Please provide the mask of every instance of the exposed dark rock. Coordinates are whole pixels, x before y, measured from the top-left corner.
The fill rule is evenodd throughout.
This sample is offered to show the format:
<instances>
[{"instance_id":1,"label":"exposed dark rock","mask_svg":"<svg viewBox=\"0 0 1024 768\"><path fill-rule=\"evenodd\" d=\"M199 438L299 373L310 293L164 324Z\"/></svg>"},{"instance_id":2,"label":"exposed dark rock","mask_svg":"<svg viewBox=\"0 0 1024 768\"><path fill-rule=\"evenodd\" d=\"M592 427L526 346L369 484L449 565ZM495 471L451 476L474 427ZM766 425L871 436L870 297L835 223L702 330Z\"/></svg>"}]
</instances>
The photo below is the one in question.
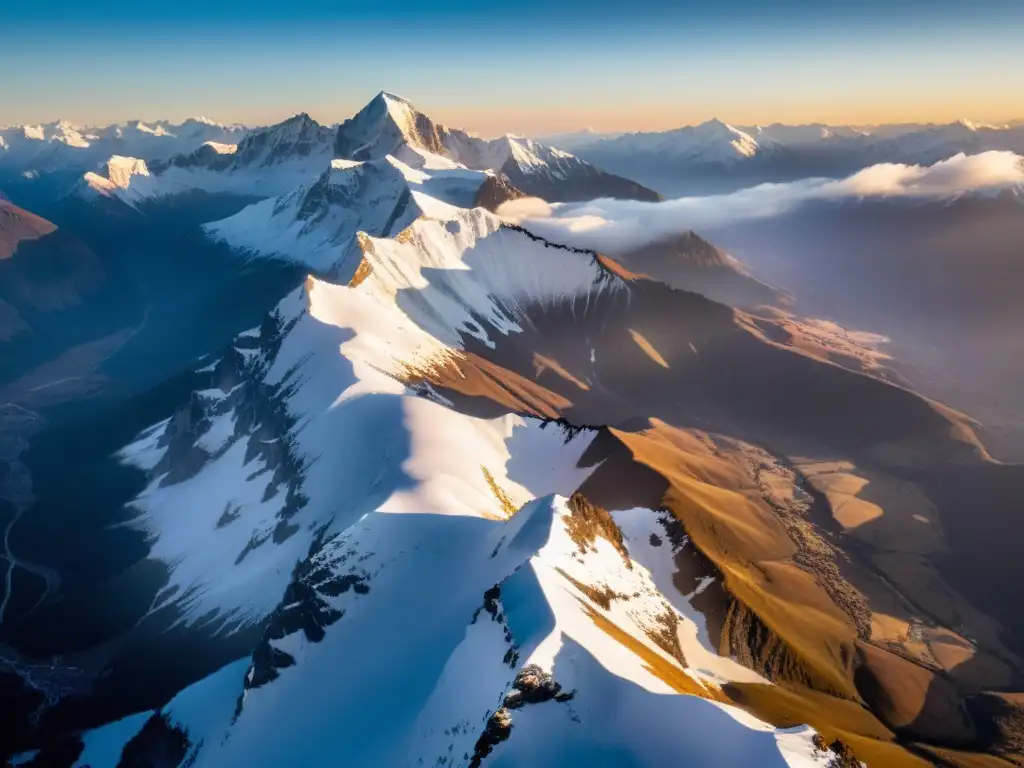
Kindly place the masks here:
<instances>
[{"instance_id":1,"label":"exposed dark rock","mask_svg":"<svg viewBox=\"0 0 1024 768\"><path fill-rule=\"evenodd\" d=\"M155 475L164 475L159 483L163 486L176 484L195 476L202 468L209 458L209 453L195 444L198 438L210 428L210 420L206 414L202 399L194 392L188 402L178 408L171 418L158 442L159 446L167 449L153 470Z\"/></svg>"},{"instance_id":2,"label":"exposed dark rock","mask_svg":"<svg viewBox=\"0 0 1024 768\"><path fill-rule=\"evenodd\" d=\"M571 496L567 505L570 514L566 519L566 527L570 536L577 545L580 553L584 553L593 546L598 537L604 538L619 552L627 568L632 569L632 562L626 549L621 530L608 511L592 504L581 494L577 492Z\"/></svg>"},{"instance_id":3,"label":"exposed dark rock","mask_svg":"<svg viewBox=\"0 0 1024 768\"><path fill-rule=\"evenodd\" d=\"M278 670L293 666L297 662L291 655L275 647L268 642L260 642L254 651L249 675L244 686L248 689L258 688L275 679L279 676Z\"/></svg>"},{"instance_id":4,"label":"exposed dark rock","mask_svg":"<svg viewBox=\"0 0 1024 768\"><path fill-rule=\"evenodd\" d=\"M280 670L294 665L296 661L291 655L274 646L272 642L301 631L309 642L317 643L324 639L327 628L342 618L345 611L332 606L327 598L338 597L350 591L357 595L364 595L370 592L369 574L361 569L346 567L347 560L353 553L352 549L338 553L333 540L325 539L325 531L321 530L314 538L307 557L296 565L291 580L278 606L268 619L262 638L256 646L244 686L245 690L258 688L276 679ZM241 695L236 705L235 718L241 713L243 701Z\"/></svg>"},{"instance_id":5,"label":"exposed dark rock","mask_svg":"<svg viewBox=\"0 0 1024 768\"><path fill-rule=\"evenodd\" d=\"M493 751L496 746L509 738L512 731L512 711L528 705L552 701L565 703L574 699L575 691L563 692L561 685L554 681L551 675L545 672L538 665L527 665L517 675L511 689L505 697L501 707L489 717L475 746L473 755L469 764L470 768L481 765L483 760Z\"/></svg>"},{"instance_id":6,"label":"exposed dark rock","mask_svg":"<svg viewBox=\"0 0 1024 768\"><path fill-rule=\"evenodd\" d=\"M506 696L504 702L504 707L508 709L518 709L528 704L535 704L553 700L560 702L566 702L572 700L575 695L575 691L563 692L561 685L556 682L550 674L543 671L539 666L531 664L523 668L516 677L511 690Z\"/></svg>"},{"instance_id":7,"label":"exposed dark rock","mask_svg":"<svg viewBox=\"0 0 1024 768\"><path fill-rule=\"evenodd\" d=\"M829 768L860 768L861 762L857 758L852 748L844 742L839 739L835 739L831 744L826 743L820 734L815 734L813 742L816 748L819 752L831 752L828 764Z\"/></svg>"},{"instance_id":8,"label":"exposed dark rock","mask_svg":"<svg viewBox=\"0 0 1024 768\"><path fill-rule=\"evenodd\" d=\"M468 768L479 768L484 758L491 754L495 747L508 739L511 734L512 726L511 715L507 709L499 708L488 720L475 746L473 755Z\"/></svg>"},{"instance_id":9,"label":"exposed dark rock","mask_svg":"<svg viewBox=\"0 0 1024 768\"><path fill-rule=\"evenodd\" d=\"M501 174L493 176L488 176L478 190L472 207L482 207L492 212L496 211L503 204L512 200L524 198L526 194L512 185L508 178Z\"/></svg>"},{"instance_id":10,"label":"exposed dark rock","mask_svg":"<svg viewBox=\"0 0 1024 768\"><path fill-rule=\"evenodd\" d=\"M510 647L511 655L507 651L504 662L514 666L518 658L518 653L510 630L505 617L501 610L500 597L500 586L496 584L485 592L483 604L473 615L471 623L475 623L479 618L481 611L485 611L491 616L491 620L497 622L503 626L504 638Z\"/></svg>"},{"instance_id":11,"label":"exposed dark rock","mask_svg":"<svg viewBox=\"0 0 1024 768\"><path fill-rule=\"evenodd\" d=\"M173 724L166 715L159 713L153 715L133 738L127 742L122 752L117 768L177 768L185 758L191 745L187 732L184 728Z\"/></svg>"}]
</instances>

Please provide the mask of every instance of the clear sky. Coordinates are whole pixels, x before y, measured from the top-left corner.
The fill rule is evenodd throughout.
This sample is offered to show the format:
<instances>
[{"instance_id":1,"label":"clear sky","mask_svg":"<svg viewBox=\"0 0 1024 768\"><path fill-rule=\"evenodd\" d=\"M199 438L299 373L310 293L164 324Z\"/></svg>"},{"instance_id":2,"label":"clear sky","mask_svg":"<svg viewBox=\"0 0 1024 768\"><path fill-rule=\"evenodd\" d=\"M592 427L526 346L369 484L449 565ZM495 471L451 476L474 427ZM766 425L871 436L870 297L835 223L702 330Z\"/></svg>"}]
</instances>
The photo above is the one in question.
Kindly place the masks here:
<instances>
[{"instance_id":1,"label":"clear sky","mask_svg":"<svg viewBox=\"0 0 1024 768\"><path fill-rule=\"evenodd\" d=\"M487 134L509 131L538 134L589 127L606 130L669 128L717 117L732 123L807 122L858 123L953 120L962 117L993 122L1024 117L1024 0L724 0L695 2L660 0L518 0L514 4L482 0L297 0L171 0L153 3L136 0L4 0L0 20L0 124L49 121L60 117L84 124L203 115L225 122L270 123L304 110L323 122L341 121L382 89L401 94L439 121Z\"/></svg>"}]
</instances>

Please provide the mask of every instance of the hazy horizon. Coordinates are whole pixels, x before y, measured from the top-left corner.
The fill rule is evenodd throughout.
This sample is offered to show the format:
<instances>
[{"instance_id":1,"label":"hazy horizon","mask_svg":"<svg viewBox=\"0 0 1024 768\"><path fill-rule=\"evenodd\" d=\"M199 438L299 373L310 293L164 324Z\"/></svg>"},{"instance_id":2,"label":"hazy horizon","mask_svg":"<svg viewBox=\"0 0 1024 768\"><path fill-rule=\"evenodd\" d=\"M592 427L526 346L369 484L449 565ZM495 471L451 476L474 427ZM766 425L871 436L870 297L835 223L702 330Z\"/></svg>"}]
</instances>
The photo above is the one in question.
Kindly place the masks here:
<instances>
[{"instance_id":1,"label":"hazy horizon","mask_svg":"<svg viewBox=\"0 0 1024 768\"><path fill-rule=\"evenodd\" d=\"M661 121L639 128L632 124L612 127L594 123L570 125L551 130L517 131L510 129L478 130L472 126L488 122L468 109L455 119L445 118L444 114L451 114L451 110L436 110L416 99L387 89L382 89L405 99L441 123L450 127L464 129L486 136L501 135L508 132L536 136L567 134L589 131L597 133L614 133L636 131L663 131L698 125L716 119L735 127L770 126L776 124L799 126L804 125L841 126L867 130L884 126L907 125L947 125L964 119L975 125L1001 128L1024 123L1018 112L998 120L982 119L950 109L948 119L908 119L868 122L848 122L814 118L798 121L771 119L748 121L733 120L726 116L713 114L683 122ZM328 125L342 122L367 104L379 90L370 95L362 102L355 103L348 111L328 114L306 109L293 112L280 112L255 121L238 119L228 115L207 114L196 111L164 115L129 116L100 121L79 120L64 114L52 116L48 119L29 121L14 121L0 120L0 127L52 124L63 120L79 128L95 128L138 122L153 124L160 122L179 124L189 119L203 119L226 125L240 125L251 128L273 125L304 112L322 124Z\"/></svg>"},{"instance_id":2,"label":"hazy horizon","mask_svg":"<svg viewBox=\"0 0 1024 768\"><path fill-rule=\"evenodd\" d=\"M740 0L726 8L702 1L683 8L659 0L629 8L571 0L554 8L535 0L524 0L512 11L453 0L424 9L408 0L396 0L384 8L365 8L314 0L297 9L267 2L230 2L211 7L192 0L142 10L123 0L79 6L59 0L55 5L17 5L7 12L0 38L0 66L18 75L0 81L0 124L33 124L63 118L78 124L101 125L130 119L181 119L200 113L220 122L267 124L304 111L327 123L345 119L381 89L401 94L440 121L483 134L510 132L537 135L591 128L602 131L668 129L717 117L736 125L821 122L830 124L947 123L963 117L997 125L1023 116L1014 102L1024 62L1017 32L1024 24L1024 5L1003 0L972 3L867 0L856 5L787 0L765 8L751 0Z\"/></svg>"}]
</instances>

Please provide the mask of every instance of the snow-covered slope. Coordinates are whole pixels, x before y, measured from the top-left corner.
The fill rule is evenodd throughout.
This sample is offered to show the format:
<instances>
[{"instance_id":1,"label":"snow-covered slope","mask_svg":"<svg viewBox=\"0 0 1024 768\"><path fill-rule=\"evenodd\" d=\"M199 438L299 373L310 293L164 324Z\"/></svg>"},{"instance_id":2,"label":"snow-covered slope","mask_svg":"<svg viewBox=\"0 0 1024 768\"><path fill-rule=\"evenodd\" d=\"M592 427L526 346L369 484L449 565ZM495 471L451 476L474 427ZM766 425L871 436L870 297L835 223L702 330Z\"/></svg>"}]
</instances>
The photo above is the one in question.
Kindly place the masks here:
<instances>
[{"instance_id":1,"label":"snow-covered slope","mask_svg":"<svg viewBox=\"0 0 1024 768\"><path fill-rule=\"evenodd\" d=\"M188 734L189 747L177 756L196 766L324 764L340 753L351 766L515 766L596 764L730 766L826 766L827 755L816 750L810 728L775 731L732 707L684 693L687 684L710 691L730 674L752 677L735 663L714 657L710 667L686 672L679 665L683 652L702 660L696 627L659 592L658 575L602 537L583 544L573 534L577 505L558 495L545 495L527 504L508 521L446 514L370 514L318 550L292 594L301 600L281 608L243 678L235 663L180 694L159 714ZM116 753L151 716L147 712L85 737L94 768L113 764L95 759ZM636 509L628 515L631 528L646 540L664 533L654 512ZM686 649L667 650L657 641L666 622L681 629ZM586 592L588 583L625 596L605 609ZM664 546L656 567L671 569L672 550ZM645 558L658 551L638 536L637 548ZM636 648L620 644L616 630L635 636ZM669 684L663 669L675 669L680 677ZM552 485L536 476L538 488Z\"/></svg>"},{"instance_id":2,"label":"snow-covered slope","mask_svg":"<svg viewBox=\"0 0 1024 768\"><path fill-rule=\"evenodd\" d=\"M424 171L411 168L389 155L386 159L361 162L335 160L315 182L301 186L285 195L249 206L235 216L205 226L207 234L249 254L260 256L280 256L296 260L319 273L342 265L353 252L358 252L357 231L382 237L396 234L424 214L447 219L450 205L471 205L486 173L458 168Z\"/></svg>"},{"instance_id":3,"label":"snow-covered slope","mask_svg":"<svg viewBox=\"0 0 1024 768\"><path fill-rule=\"evenodd\" d=\"M627 286L590 253L553 245L480 209L462 209L426 194L445 177L416 172L391 159L335 163L319 181L279 203L284 223L308 202L312 217L329 212L301 236L291 224L279 230L282 242L316 251L329 231L348 237L354 223L341 214L341 203L369 205L366 222L394 218L393 196L409 195L420 214L404 229L382 225L377 236L355 234L361 259L326 279L312 277L206 370L210 380L173 418L149 428L121 452L124 460L149 471L149 485L134 502L156 558L168 566L170 580L152 610L174 606L186 626L226 633L261 622L265 629L243 676L235 664L186 690L161 712L85 737L90 756L118 741L140 748L132 732L160 735L191 766L320 765L342 753L351 766L516 766L581 764L601 759L634 765L780 766L826 764L807 727L780 732L719 701L722 683L762 679L713 651L685 597L672 587L674 548L654 548L661 517L649 509L623 515L621 541L590 529L594 518L611 520L576 492L596 467L583 458L594 437L517 416L464 414L426 384L402 384L406 372L463 352L466 339L489 347L521 333L535 308L558 304L583 309L607 292L626 294Z\"/></svg>"},{"instance_id":4,"label":"snow-covered slope","mask_svg":"<svg viewBox=\"0 0 1024 768\"><path fill-rule=\"evenodd\" d=\"M394 239L359 236L364 262L350 265L348 274L362 273L356 287L313 280L286 300L267 323L216 366L215 380L229 382L198 394L188 410L139 439L125 454L134 464L155 469L153 484L137 502L157 537L156 552L168 546L167 561L176 563L177 595L197 594L197 612L215 610L227 616L252 615L252 595L219 601L216 596L241 584L259 591L261 601L276 600L274 589L234 576L285 550L293 558L308 548L311 532L334 517L339 526L348 518L334 496L341 468L353 477L347 492L353 514L366 512L364 504L380 504L400 487L409 421L422 411L424 436L451 430L443 421L465 418L408 392L391 377L458 346L461 332L487 339L519 330L523 305L613 289L595 264L574 251L550 247L523 232L505 227L497 217L479 209L458 211L448 222L422 218ZM161 531L164 519L172 528L182 523L175 510L202 497L204 507L247 517L242 525L226 525L221 534L209 538L210 555L261 546L279 525L277 545L251 553L219 575L187 536ZM489 452L467 433L465 457L451 460L470 462L469 478L476 497L492 495L479 468ZM165 473L188 455L203 468L189 482L176 482ZM481 432L491 442L510 427L471 420L470 432ZM241 469L253 452L265 453L266 474ZM335 444L337 434L375 435L370 449L359 438L342 447ZM289 493L274 493L284 475L295 485ZM461 505L481 506L463 489ZM264 412L273 424L252 424ZM489 471L501 484L500 463ZM389 430L397 442L388 448Z\"/></svg>"}]
</instances>

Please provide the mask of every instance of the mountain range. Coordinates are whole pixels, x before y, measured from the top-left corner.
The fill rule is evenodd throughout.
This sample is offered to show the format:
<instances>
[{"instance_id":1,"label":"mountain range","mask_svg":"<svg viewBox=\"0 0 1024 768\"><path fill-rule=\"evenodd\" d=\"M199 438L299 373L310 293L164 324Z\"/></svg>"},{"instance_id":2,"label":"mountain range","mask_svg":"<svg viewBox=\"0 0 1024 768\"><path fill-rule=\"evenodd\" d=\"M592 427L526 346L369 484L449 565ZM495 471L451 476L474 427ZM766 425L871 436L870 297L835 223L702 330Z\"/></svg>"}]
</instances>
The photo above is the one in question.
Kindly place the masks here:
<instances>
[{"instance_id":1,"label":"mountain range","mask_svg":"<svg viewBox=\"0 0 1024 768\"><path fill-rule=\"evenodd\" d=\"M204 118L194 118L177 125L167 121L150 122L134 121L102 127L75 126L66 121L35 125L0 127L0 168L26 174L68 169L89 169L113 155L135 156L149 158L164 158L191 151L207 142L236 143L248 130L239 125L222 125Z\"/></svg>"},{"instance_id":2,"label":"mountain range","mask_svg":"<svg viewBox=\"0 0 1024 768\"><path fill-rule=\"evenodd\" d=\"M821 231L798 258L803 279L741 261L756 231L677 232L594 250L509 213L524 196L555 202L616 198L654 208L658 193L547 144L510 136L488 141L438 124L404 100L382 92L348 121L325 127L304 114L229 142L203 142L167 157L109 156L35 209L17 184L0 208L0 321L4 321L0 464L4 575L0 605L0 753L13 765L77 768L285 766L724 766L1020 766L1024 715L1024 567L1017 554L1024 467L993 458L973 418L914 390L878 339L815 316L850 294L821 292L829 265L802 263L847 229ZM760 156L762 143L743 130L712 126L721 143L679 157ZM865 292L893 278L905 292L921 262L886 271L899 247L868 263ZM970 268L937 260L931 291ZM837 281L857 272L841 250L829 254ZM961 200L987 212L1003 198ZM59 288L62 302L29 301ZM117 332L119 344L88 346Z\"/></svg>"},{"instance_id":3,"label":"mountain range","mask_svg":"<svg viewBox=\"0 0 1024 768\"><path fill-rule=\"evenodd\" d=\"M602 171L568 153L512 134L488 141L435 123L400 97L382 92L354 117L337 126L323 126L304 113L273 126L248 130L192 121L181 126L135 126L112 129L86 130L84 134L64 123L47 126L7 129L0 150L0 172L20 173L19 185L32 180L41 173L89 169L74 193L117 198L133 206L153 198L197 193L257 197L281 194L322 172L331 159L381 159L390 154L415 168L427 161L454 164L503 176L524 193L552 200L581 200L599 196L655 201L658 194L632 181Z\"/></svg>"},{"instance_id":4,"label":"mountain range","mask_svg":"<svg viewBox=\"0 0 1024 768\"><path fill-rule=\"evenodd\" d=\"M614 172L625 172L668 196L725 192L759 183L785 181L813 176L841 177L877 163L929 165L961 153L972 154L999 149L1024 154L1024 127L1018 124L991 126L963 120L944 125L917 124L859 127L817 124L734 127L716 119L697 125L666 131L605 135L589 131L550 138L576 154Z\"/></svg>"}]
</instances>

